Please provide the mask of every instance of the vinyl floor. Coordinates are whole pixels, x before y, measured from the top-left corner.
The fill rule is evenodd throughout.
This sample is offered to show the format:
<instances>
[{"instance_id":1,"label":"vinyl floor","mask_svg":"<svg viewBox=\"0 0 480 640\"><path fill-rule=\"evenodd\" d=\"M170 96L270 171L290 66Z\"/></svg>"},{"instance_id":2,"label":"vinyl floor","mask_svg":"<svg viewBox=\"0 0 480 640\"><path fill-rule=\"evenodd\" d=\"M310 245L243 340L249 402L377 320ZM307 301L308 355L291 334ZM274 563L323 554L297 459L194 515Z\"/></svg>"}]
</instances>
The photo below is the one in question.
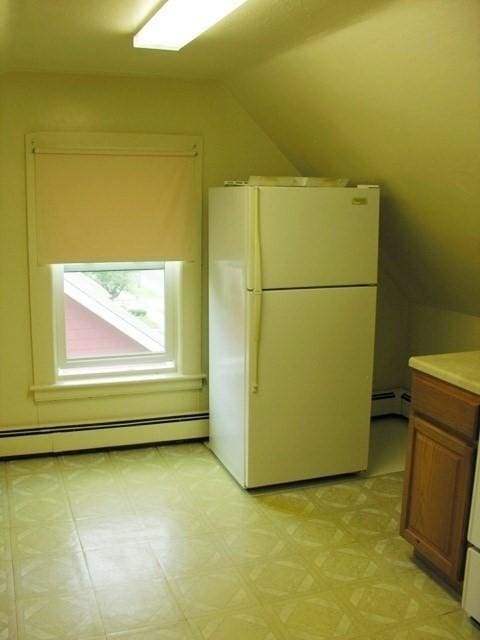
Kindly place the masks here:
<instances>
[{"instance_id":1,"label":"vinyl floor","mask_svg":"<svg viewBox=\"0 0 480 640\"><path fill-rule=\"evenodd\" d=\"M459 600L411 561L411 548L398 536L402 472L334 479L247 493L239 488L205 446L197 443L0 462L0 640L373 640L480 640L480 632L461 612Z\"/></svg>"}]
</instances>

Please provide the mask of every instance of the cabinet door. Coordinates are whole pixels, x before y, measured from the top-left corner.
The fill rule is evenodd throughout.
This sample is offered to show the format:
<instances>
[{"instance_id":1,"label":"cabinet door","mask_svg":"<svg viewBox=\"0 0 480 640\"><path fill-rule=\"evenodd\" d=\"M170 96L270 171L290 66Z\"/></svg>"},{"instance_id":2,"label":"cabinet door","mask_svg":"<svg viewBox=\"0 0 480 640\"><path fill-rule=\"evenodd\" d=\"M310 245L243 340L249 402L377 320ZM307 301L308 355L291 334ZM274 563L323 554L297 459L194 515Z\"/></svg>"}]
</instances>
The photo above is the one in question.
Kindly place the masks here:
<instances>
[{"instance_id":1,"label":"cabinet door","mask_svg":"<svg viewBox=\"0 0 480 640\"><path fill-rule=\"evenodd\" d=\"M471 492L473 448L461 440L448 434L414 413L411 417L409 428L409 438L404 496L401 524L401 533L409 541L422 556L455 584L462 579L466 542L466 528L469 503Z\"/></svg>"}]
</instances>

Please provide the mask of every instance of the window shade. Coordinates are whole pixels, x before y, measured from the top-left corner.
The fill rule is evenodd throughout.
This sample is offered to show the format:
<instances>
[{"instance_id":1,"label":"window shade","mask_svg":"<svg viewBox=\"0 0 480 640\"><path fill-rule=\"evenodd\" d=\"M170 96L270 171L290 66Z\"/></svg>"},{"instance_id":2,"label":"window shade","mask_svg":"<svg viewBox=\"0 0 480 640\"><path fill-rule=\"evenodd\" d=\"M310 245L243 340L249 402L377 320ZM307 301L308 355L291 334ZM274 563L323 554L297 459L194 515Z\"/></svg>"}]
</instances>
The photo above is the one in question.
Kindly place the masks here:
<instances>
[{"instance_id":1,"label":"window shade","mask_svg":"<svg viewBox=\"0 0 480 640\"><path fill-rule=\"evenodd\" d=\"M41 264L174 260L193 260L197 259L198 236L200 232L199 195L195 172L196 153L192 152L173 152L101 150L51 150L38 148L34 150L35 180L35 208L37 261Z\"/></svg>"}]
</instances>

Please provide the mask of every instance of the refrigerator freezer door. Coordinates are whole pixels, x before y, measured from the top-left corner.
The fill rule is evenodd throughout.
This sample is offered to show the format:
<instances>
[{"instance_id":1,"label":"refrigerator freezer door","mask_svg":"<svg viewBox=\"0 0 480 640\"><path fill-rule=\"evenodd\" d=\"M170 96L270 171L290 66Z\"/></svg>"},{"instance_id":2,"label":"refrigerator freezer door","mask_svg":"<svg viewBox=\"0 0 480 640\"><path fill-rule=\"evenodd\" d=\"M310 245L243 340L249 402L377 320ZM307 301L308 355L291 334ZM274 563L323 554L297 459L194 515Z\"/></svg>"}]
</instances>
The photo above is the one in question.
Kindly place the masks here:
<instances>
[{"instance_id":1,"label":"refrigerator freezer door","mask_svg":"<svg viewBox=\"0 0 480 640\"><path fill-rule=\"evenodd\" d=\"M264 291L258 363L258 392L249 391L246 486L253 487L358 471L367 468L369 436L376 287L358 287ZM254 294L247 295L247 309L253 305Z\"/></svg>"},{"instance_id":2,"label":"refrigerator freezer door","mask_svg":"<svg viewBox=\"0 0 480 640\"><path fill-rule=\"evenodd\" d=\"M379 189L327 188L288 188L264 187L259 189L259 201L260 237L262 272L262 288L267 289L364 284L375 284L377 280L378 215ZM249 282L248 289L253 288Z\"/></svg>"}]
</instances>

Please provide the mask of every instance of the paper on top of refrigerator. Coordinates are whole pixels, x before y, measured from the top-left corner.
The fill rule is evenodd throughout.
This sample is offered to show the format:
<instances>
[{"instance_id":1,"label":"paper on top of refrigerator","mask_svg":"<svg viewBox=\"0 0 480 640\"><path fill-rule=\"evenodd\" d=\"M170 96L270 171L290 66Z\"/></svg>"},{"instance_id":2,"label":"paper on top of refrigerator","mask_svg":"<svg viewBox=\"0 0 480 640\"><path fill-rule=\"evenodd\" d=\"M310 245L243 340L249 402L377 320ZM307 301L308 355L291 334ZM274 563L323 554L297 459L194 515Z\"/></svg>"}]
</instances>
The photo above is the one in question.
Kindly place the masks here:
<instances>
[{"instance_id":1,"label":"paper on top of refrigerator","mask_svg":"<svg viewBox=\"0 0 480 640\"><path fill-rule=\"evenodd\" d=\"M248 185L255 186L306 187L344 187L348 186L349 178L321 177L289 176L250 176L248 180Z\"/></svg>"}]
</instances>

